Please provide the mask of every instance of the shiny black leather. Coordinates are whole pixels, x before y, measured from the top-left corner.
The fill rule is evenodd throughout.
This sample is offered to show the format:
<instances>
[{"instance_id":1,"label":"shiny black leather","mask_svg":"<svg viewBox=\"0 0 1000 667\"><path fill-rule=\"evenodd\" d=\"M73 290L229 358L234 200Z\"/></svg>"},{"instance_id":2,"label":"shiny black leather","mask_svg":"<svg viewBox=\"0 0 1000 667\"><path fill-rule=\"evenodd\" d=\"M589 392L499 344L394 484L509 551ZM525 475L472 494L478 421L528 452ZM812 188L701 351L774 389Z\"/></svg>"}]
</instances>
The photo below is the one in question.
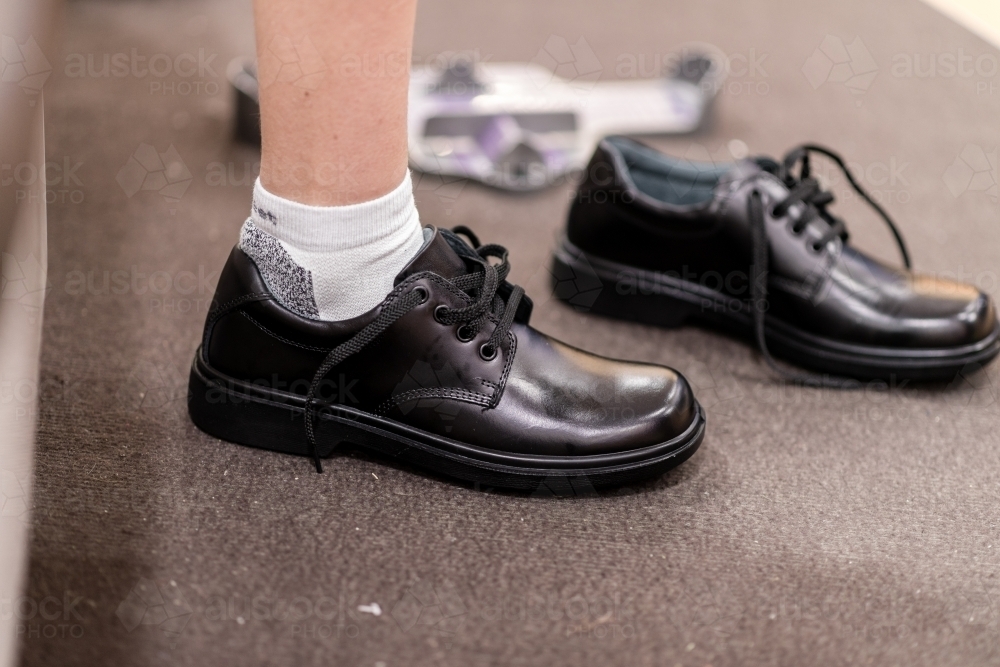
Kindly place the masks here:
<instances>
[{"instance_id":1,"label":"shiny black leather","mask_svg":"<svg viewBox=\"0 0 1000 667\"><path fill-rule=\"evenodd\" d=\"M678 372L659 366L610 360L583 352L544 335L527 324L531 303L526 301L494 359L486 360L479 348L491 336L496 320L481 329L472 341L463 342L458 336L459 325L445 325L435 320L434 311L440 305L458 309L472 300L447 281L471 269L452 247L459 240L436 231L432 239L397 279L394 294L423 288L429 295L426 301L398 319L382 335L328 373L317 395L324 402L349 406L467 444L499 451L548 456L580 456L621 452L670 441L690 427L699 413L690 386ZM203 346L204 362L217 373L266 388L305 396L317 368L331 349L348 339L380 315L383 304L355 319L336 323L303 319L266 296L269 292L251 258L235 247L221 275L215 299L218 308L240 303L206 328ZM258 300L240 302L253 295L265 295Z\"/></svg>"},{"instance_id":2,"label":"shiny black leather","mask_svg":"<svg viewBox=\"0 0 1000 667\"><path fill-rule=\"evenodd\" d=\"M587 255L645 272L669 276L718 294L720 314L749 308L751 245L748 199L754 190L760 192L764 203L766 233L769 246L768 317L807 333L840 343L892 349L939 349L974 345L997 333L997 314L991 297L969 285L892 268L862 253L837 237L818 249L812 247L830 227L821 217L814 217L799 234L792 230L794 217L804 204L798 203L782 216L775 216L771 208L789 194L785 184L757 160L743 160L722 170L707 164L702 169L715 185L701 202L676 189L697 189L680 181L673 184L674 204L637 187L630 165L655 152L649 148L621 138L605 139L595 152L570 210L567 231L568 242ZM624 271L615 287L622 295L636 290L635 278ZM663 173L663 183L670 182L670 173Z\"/></svg>"}]
</instances>

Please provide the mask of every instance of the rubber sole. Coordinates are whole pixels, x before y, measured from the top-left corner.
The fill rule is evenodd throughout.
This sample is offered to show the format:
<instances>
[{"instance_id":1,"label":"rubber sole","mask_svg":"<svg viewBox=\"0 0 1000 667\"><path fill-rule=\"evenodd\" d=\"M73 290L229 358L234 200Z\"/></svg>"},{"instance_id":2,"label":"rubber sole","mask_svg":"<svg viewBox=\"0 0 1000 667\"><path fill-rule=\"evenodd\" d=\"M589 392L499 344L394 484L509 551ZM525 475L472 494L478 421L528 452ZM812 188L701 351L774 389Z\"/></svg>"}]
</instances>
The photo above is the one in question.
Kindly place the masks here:
<instances>
[{"instance_id":1,"label":"rubber sole","mask_svg":"<svg viewBox=\"0 0 1000 667\"><path fill-rule=\"evenodd\" d=\"M496 451L473 446L430 433L399 422L346 406L329 404L316 410L315 434L320 456L326 458L341 444L346 443L387 458L449 477L490 487L544 492L559 495L578 495L590 489L624 485L659 476L689 458L701 444L705 429L705 417L701 406L697 404L696 417L684 433L670 441L648 447L611 454L584 456L537 456ZM189 413L194 424L210 435L238 444L303 456L309 455L304 424L304 400L302 396L245 383L217 372L204 361L199 347L192 365L189 383Z\"/></svg>"},{"instance_id":2,"label":"rubber sole","mask_svg":"<svg viewBox=\"0 0 1000 667\"><path fill-rule=\"evenodd\" d=\"M564 238L554 255L552 270L556 296L579 310L607 316L666 327L675 327L690 322L699 322L731 331L753 340L752 318L745 304L699 284L605 260L582 252ZM983 340L971 345L949 348L894 348L845 343L806 332L772 317L766 321L766 336L769 349L774 355L815 371L861 380L952 380L959 374L987 363L1000 353L1000 324ZM625 279L641 288L623 294L616 288Z\"/></svg>"}]
</instances>

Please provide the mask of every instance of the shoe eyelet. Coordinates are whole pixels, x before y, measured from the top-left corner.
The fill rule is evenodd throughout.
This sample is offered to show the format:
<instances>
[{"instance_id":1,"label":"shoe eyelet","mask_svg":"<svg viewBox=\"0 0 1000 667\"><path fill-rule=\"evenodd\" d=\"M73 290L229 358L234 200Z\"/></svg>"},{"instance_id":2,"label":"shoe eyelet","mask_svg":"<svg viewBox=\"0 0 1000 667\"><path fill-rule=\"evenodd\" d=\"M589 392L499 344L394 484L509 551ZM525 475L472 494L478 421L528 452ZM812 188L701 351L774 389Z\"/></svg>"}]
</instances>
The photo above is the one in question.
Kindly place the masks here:
<instances>
[{"instance_id":1,"label":"shoe eyelet","mask_svg":"<svg viewBox=\"0 0 1000 667\"><path fill-rule=\"evenodd\" d=\"M470 331L467 325L461 325L456 331L456 337L460 342L467 343L475 338L475 334Z\"/></svg>"},{"instance_id":2,"label":"shoe eyelet","mask_svg":"<svg viewBox=\"0 0 1000 667\"><path fill-rule=\"evenodd\" d=\"M815 243L811 243L810 242L809 247L813 253L817 254L821 254L822 250L823 250L823 246L818 245Z\"/></svg>"},{"instance_id":3,"label":"shoe eyelet","mask_svg":"<svg viewBox=\"0 0 1000 667\"><path fill-rule=\"evenodd\" d=\"M479 349L479 353L481 358L486 361L491 361L496 358L497 354L496 348L488 343L484 343Z\"/></svg>"},{"instance_id":4,"label":"shoe eyelet","mask_svg":"<svg viewBox=\"0 0 1000 667\"><path fill-rule=\"evenodd\" d=\"M425 303L429 297L429 293L427 289L421 286L416 286L412 291L412 293L420 295L420 301L417 303L421 304Z\"/></svg>"},{"instance_id":5,"label":"shoe eyelet","mask_svg":"<svg viewBox=\"0 0 1000 667\"><path fill-rule=\"evenodd\" d=\"M433 312L433 316L436 321L441 324L447 324L441 320L441 316L446 309L447 311L447 306L442 304L435 307Z\"/></svg>"}]
</instances>

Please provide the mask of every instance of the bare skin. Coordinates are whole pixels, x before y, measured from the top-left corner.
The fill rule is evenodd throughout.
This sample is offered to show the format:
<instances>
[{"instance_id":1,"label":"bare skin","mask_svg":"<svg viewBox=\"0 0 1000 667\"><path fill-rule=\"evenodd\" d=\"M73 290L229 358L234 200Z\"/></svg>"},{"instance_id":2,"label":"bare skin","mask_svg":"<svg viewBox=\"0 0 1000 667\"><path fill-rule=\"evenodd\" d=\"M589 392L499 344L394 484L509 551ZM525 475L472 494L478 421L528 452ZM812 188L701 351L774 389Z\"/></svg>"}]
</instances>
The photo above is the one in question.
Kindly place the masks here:
<instances>
[{"instance_id":1,"label":"bare skin","mask_svg":"<svg viewBox=\"0 0 1000 667\"><path fill-rule=\"evenodd\" d=\"M407 102L416 0L254 0L259 75L262 136L261 183L269 192L301 203L326 206L353 204L371 200L390 192L402 182L407 168Z\"/></svg>"}]
</instances>

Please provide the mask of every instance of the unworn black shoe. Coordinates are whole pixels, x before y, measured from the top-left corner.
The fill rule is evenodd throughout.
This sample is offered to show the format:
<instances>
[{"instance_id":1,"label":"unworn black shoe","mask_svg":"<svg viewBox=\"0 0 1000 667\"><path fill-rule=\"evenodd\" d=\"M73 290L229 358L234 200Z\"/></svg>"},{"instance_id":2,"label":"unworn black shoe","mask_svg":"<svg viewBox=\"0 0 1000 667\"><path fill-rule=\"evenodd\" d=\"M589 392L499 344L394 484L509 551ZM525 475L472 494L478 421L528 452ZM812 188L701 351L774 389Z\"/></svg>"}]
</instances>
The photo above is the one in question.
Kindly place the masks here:
<instances>
[{"instance_id":1,"label":"unworn black shoe","mask_svg":"<svg viewBox=\"0 0 1000 667\"><path fill-rule=\"evenodd\" d=\"M424 247L396 279L395 288L379 306L362 316L339 323L302 318L276 302L251 258L235 247L223 271L190 376L189 409L193 422L208 433L233 442L314 457L317 466L339 443L347 443L446 475L491 486L527 489L574 489L620 484L655 476L687 459L701 443L705 418L684 377L661 366L608 360L573 348L541 334L528 325L532 304L521 289L505 281L509 268L504 247L480 244L468 229L458 228L472 243L471 247L454 232L429 230Z\"/></svg>"},{"instance_id":2,"label":"unworn black shoe","mask_svg":"<svg viewBox=\"0 0 1000 667\"><path fill-rule=\"evenodd\" d=\"M721 166L676 160L628 139L616 137L603 140L589 165L570 211L566 236L553 260L557 295L577 307L610 316L669 326L692 320L723 325L752 337L770 365L788 379L815 385L847 386L853 381L881 378L949 379L969 364L984 364L1000 352L1000 327L991 297L969 285L912 273L903 239L889 217L854 180L841 159L827 149L807 144L790 152L781 162L759 157ZM845 223L827 210L833 198L810 173L809 154L823 154L840 166L853 188L885 220L898 243L906 270L888 267L849 245ZM820 373L791 371L773 361L772 353Z\"/></svg>"}]
</instances>

